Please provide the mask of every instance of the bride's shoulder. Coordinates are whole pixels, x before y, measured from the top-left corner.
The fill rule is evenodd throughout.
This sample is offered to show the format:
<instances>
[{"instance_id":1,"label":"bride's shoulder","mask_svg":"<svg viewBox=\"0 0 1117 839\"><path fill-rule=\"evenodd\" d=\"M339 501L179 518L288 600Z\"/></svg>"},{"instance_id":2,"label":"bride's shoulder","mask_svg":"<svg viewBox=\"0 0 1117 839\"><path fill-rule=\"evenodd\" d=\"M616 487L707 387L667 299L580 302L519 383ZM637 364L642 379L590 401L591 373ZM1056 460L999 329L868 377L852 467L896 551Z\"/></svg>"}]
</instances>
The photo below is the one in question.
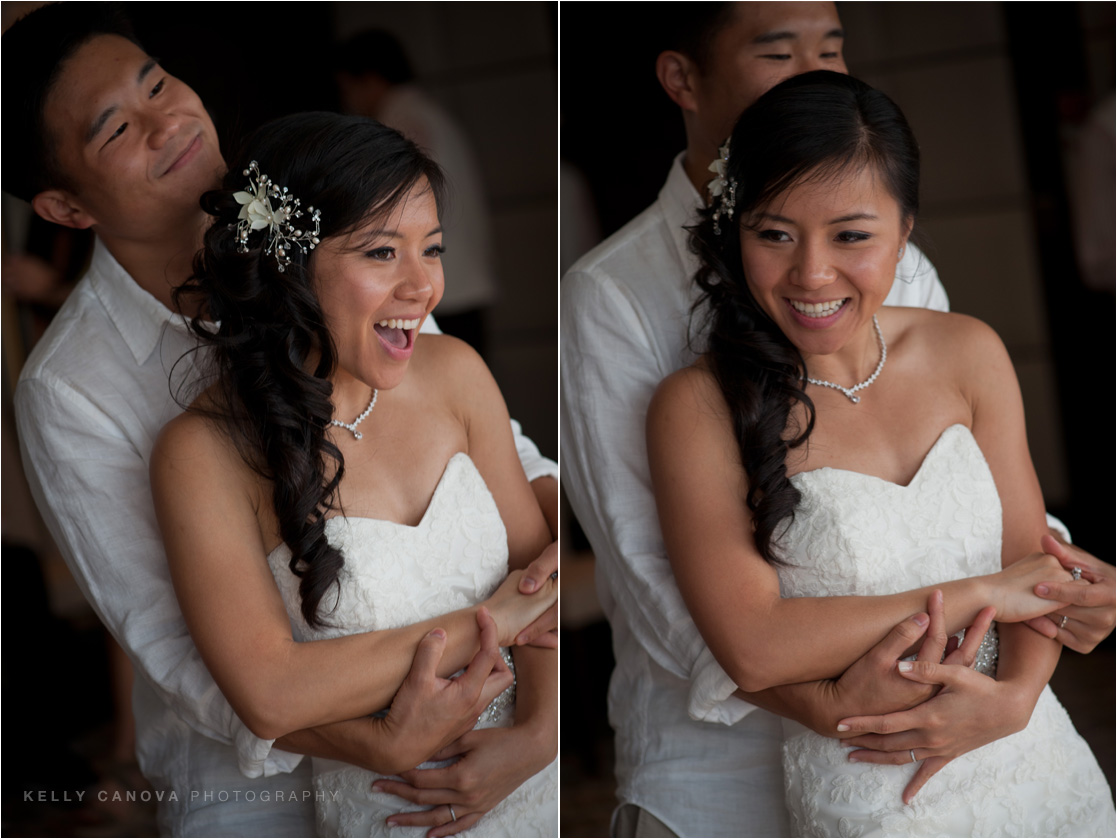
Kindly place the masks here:
<instances>
[{"instance_id":1,"label":"bride's shoulder","mask_svg":"<svg viewBox=\"0 0 1117 839\"><path fill-rule=\"evenodd\" d=\"M424 389L433 388L446 395L453 395L488 382L493 378L483 358L466 342L447 334L423 334L417 344L412 360L412 370Z\"/></svg>"},{"instance_id":2,"label":"bride's shoulder","mask_svg":"<svg viewBox=\"0 0 1117 839\"><path fill-rule=\"evenodd\" d=\"M648 428L650 433L657 428L667 431L673 435L683 429L720 428L729 422L729 410L716 379L705 358L701 358L694 364L674 372L661 382L653 395L648 410Z\"/></svg>"},{"instance_id":3,"label":"bride's shoulder","mask_svg":"<svg viewBox=\"0 0 1117 839\"><path fill-rule=\"evenodd\" d=\"M169 421L160 432L153 447L150 461L152 471L188 468L195 473L203 472L228 479L240 471L244 463L215 404L211 393L205 392L183 413Z\"/></svg>"},{"instance_id":4,"label":"bride's shoulder","mask_svg":"<svg viewBox=\"0 0 1117 839\"><path fill-rule=\"evenodd\" d=\"M974 317L953 312L942 312L919 308L887 307L881 310L881 324L886 333L892 331L896 345L904 343L933 348L937 356L945 352L967 356L973 353L1003 347L1000 338L991 327Z\"/></svg>"}]
</instances>

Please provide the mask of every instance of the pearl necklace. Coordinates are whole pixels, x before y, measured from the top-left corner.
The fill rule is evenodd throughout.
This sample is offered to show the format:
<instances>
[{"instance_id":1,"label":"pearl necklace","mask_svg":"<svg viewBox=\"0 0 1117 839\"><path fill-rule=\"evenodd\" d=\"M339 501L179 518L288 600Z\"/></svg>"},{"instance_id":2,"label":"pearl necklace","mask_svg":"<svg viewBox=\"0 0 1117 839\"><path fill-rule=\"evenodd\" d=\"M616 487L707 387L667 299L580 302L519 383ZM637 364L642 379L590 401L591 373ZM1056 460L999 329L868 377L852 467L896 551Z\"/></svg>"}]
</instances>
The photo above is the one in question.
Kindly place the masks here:
<instances>
[{"instance_id":1,"label":"pearl necklace","mask_svg":"<svg viewBox=\"0 0 1117 839\"><path fill-rule=\"evenodd\" d=\"M357 430L357 426L368 417L377 402L378 394L378 389L373 389L371 401L366 409L355 419L353 423L345 423L339 420L331 420L330 425L341 427L350 431L356 440L362 439L363 435Z\"/></svg>"},{"instance_id":2,"label":"pearl necklace","mask_svg":"<svg viewBox=\"0 0 1117 839\"><path fill-rule=\"evenodd\" d=\"M877 379L887 358L887 348L875 314L872 319L881 352L880 360L873 373L864 381L850 388L846 388L840 385L827 381L806 377L806 381L811 384L836 389L842 393L856 405L861 399L853 394L858 391L868 387Z\"/></svg>"}]
</instances>

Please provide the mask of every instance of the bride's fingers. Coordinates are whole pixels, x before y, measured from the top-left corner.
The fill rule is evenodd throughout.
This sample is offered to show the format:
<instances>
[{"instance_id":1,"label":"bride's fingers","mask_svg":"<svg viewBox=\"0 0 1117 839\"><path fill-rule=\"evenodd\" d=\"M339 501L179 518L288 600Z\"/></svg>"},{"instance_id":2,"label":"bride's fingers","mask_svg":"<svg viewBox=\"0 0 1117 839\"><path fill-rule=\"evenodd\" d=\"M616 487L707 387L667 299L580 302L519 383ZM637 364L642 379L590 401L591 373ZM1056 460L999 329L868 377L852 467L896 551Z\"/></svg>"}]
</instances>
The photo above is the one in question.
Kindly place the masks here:
<instances>
[{"instance_id":1,"label":"bride's fingers","mask_svg":"<svg viewBox=\"0 0 1117 839\"><path fill-rule=\"evenodd\" d=\"M919 726L920 718L913 712L918 709L908 710L884 715L859 716L844 719L839 722L839 729L867 733L862 737L870 734L889 735L907 731ZM848 726L848 729L843 729L842 726Z\"/></svg>"},{"instance_id":2,"label":"bride's fingers","mask_svg":"<svg viewBox=\"0 0 1117 839\"><path fill-rule=\"evenodd\" d=\"M928 608L929 622L924 640L918 655L918 660L938 662L942 660L943 654L947 641L943 604L943 595L941 590L934 590L928 598Z\"/></svg>"},{"instance_id":3,"label":"bride's fingers","mask_svg":"<svg viewBox=\"0 0 1117 839\"><path fill-rule=\"evenodd\" d=\"M915 774L903 792L902 797L904 804L910 804L918 793L930 778L950 762L950 758L942 757L931 757L923 760Z\"/></svg>"},{"instance_id":4,"label":"bride's fingers","mask_svg":"<svg viewBox=\"0 0 1117 839\"><path fill-rule=\"evenodd\" d=\"M960 644L956 651L947 656L944 663L960 665L971 668L976 660L978 651L996 613L995 607L990 606L980 611L971 626L967 628L964 641Z\"/></svg>"},{"instance_id":5,"label":"bride's fingers","mask_svg":"<svg viewBox=\"0 0 1117 839\"><path fill-rule=\"evenodd\" d=\"M463 832L477 823L483 815L482 813L470 813L466 815L460 815L456 821L447 823L434 828L426 834L429 837L442 837L455 835Z\"/></svg>"}]
</instances>

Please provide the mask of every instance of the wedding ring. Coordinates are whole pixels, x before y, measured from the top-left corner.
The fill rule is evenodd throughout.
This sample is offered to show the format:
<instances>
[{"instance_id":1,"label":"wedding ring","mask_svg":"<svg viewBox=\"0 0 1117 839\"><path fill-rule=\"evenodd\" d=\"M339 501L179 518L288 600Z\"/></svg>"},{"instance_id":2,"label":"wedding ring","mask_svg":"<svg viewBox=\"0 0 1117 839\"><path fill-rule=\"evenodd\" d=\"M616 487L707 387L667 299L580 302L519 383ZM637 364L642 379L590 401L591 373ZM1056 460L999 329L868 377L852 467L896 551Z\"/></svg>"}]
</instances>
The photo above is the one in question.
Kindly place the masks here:
<instances>
[{"instance_id":1,"label":"wedding ring","mask_svg":"<svg viewBox=\"0 0 1117 839\"><path fill-rule=\"evenodd\" d=\"M1064 628L1068 620L1068 616L1064 615L1059 625L1060 630Z\"/></svg>"},{"instance_id":2,"label":"wedding ring","mask_svg":"<svg viewBox=\"0 0 1117 839\"><path fill-rule=\"evenodd\" d=\"M914 749L909 749L909 752L911 756L912 762L917 762L917 760L914 753Z\"/></svg>"},{"instance_id":3,"label":"wedding ring","mask_svg":"<svg viewBox=\"0 0 1117 839\"><path fill-rule=\"evenodd\" d=\"M1082 569L1076 566L1072 570L1072 574L1073 580L1077 581L1081 579L1082 573Z\"/></svg>"},{"instance_id":4,"label":"wedding ring","mask_svg":"<svg viewBox=\"0 0 1117 839\"><path fill-rule=\"evenodd\" d=\"M457 820L456 814L452 805L448 804L448 808L450 813L450 821L452 822Z\"/></svg>"}]
</instances>

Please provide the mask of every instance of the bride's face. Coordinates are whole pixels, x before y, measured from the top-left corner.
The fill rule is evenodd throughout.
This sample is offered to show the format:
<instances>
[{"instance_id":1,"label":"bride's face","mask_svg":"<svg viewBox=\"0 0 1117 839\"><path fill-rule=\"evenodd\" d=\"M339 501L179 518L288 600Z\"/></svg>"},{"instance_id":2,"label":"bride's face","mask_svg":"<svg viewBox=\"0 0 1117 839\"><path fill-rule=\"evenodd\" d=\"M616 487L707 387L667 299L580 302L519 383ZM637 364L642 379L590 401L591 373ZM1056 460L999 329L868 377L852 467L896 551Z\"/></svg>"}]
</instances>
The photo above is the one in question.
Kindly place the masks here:
<instances>
[{"instance_id":1,"label":"bride's face","mask_svg":"<svg viewBox=\"0 0 1117 839\"><path fill-rule=\"evenodd\" d=\"M911 223L872 166L798 184L775 198L769 205L742 219L741 248L746 281L757 302L792 342L807 356L833 353L866 330L891 288L900 252L906 243Z\"/></svg>"},{"instance_id":2,"label":"bride's face","mask_svg":"<svg viewBox=\"0 0 1117 839\"><path fill-rule=\"evenodd\" d=\"M314 250L310 265L320 305L337 350L339 370L374 388L391 389L402 381L422 323L442 297L444 286L442 263L442 231L434 195L423 178L398 206L350 233L326 239Z\"/></svg>"}]
</instances>

